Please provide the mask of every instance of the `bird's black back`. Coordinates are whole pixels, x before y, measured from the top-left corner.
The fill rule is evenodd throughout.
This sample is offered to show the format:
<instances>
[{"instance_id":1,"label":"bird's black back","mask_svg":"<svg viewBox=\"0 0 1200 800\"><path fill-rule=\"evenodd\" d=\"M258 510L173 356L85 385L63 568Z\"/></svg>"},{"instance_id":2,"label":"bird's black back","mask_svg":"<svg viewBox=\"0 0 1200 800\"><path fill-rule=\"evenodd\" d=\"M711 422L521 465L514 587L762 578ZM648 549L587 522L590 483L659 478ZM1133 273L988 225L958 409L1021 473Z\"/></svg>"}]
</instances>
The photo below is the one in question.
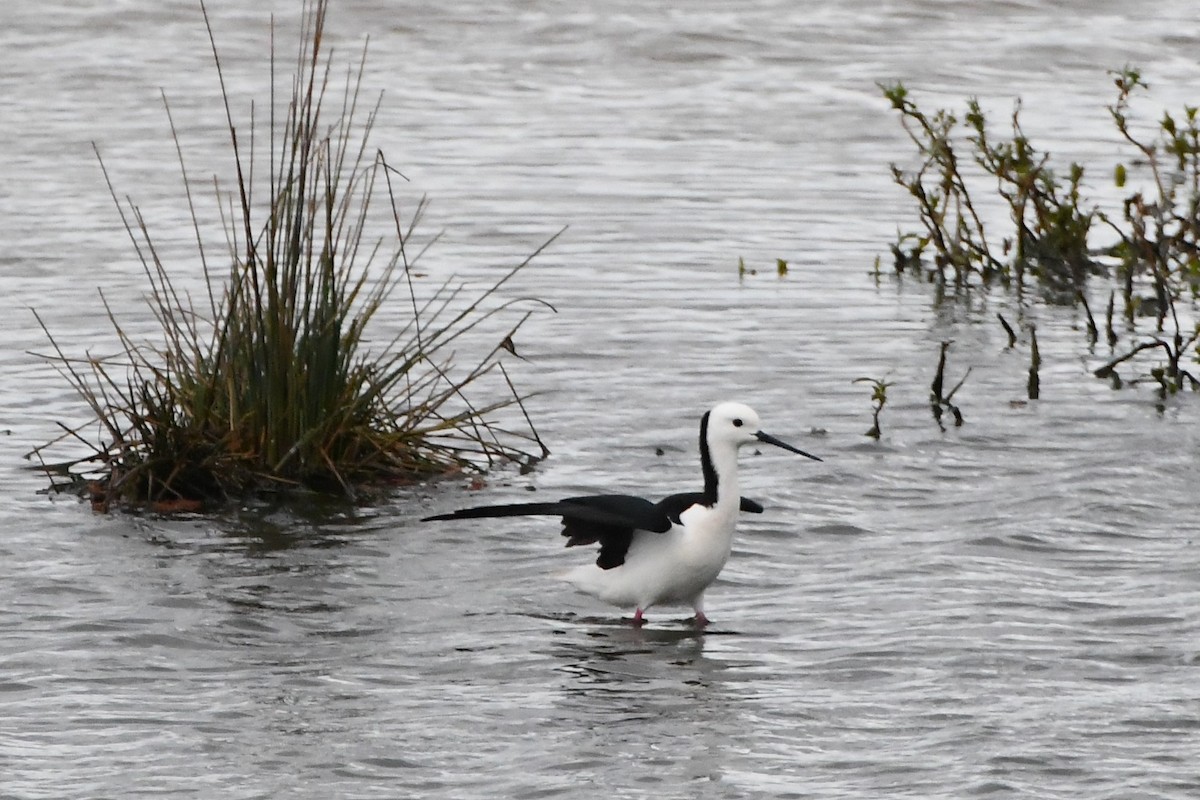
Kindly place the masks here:
<instances>
[{"instance_id":1,"label":"bird's black back","mask_svg":"<svg viewBox=\"0 0 1200 800\"><path fill-rule=\"evenodd\" d=\"M671 521L677 524L681 522L680 518L681 514L693 505L702 504L707 504L707 494L703 492L691 492L671 495L659 502L657 506ZM745 497L740 497L740 510L749 513L762 513L764 509L760 503Z\"/></svg>"}]
</instances>

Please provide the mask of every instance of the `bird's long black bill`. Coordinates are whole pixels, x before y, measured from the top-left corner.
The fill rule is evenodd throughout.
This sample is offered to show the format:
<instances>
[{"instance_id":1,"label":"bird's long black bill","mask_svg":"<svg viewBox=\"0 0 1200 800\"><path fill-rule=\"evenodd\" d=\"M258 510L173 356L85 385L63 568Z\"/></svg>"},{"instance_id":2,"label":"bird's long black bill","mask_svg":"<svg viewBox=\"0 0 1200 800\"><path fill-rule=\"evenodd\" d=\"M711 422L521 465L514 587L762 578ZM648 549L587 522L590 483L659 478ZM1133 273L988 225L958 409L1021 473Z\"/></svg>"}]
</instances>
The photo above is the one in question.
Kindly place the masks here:
<instances>
[{"instance_id":1,"label":"bird's long black bill","mask_svg":"<svg viewBox=\"0 0 1200 800\"><path fill-rule=\"evenodd\" d=\"M822 461L823 459L795 447L765 432L759 431L755 435L759 441L773 445L817 461Z\"/></svg>"}]
</instances>

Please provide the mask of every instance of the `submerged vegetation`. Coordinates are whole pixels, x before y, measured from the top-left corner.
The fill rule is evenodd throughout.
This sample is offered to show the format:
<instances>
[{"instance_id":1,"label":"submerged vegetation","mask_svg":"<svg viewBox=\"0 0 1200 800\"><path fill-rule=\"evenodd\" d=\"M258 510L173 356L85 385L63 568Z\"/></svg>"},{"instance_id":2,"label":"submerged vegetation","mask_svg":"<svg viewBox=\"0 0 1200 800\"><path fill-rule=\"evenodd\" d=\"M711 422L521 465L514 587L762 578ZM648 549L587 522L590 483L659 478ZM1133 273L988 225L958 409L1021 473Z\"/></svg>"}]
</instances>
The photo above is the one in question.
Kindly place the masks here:
<instances>
[{"instance_id":1,"label":"submerged vegetation","mask_svg":"<svg viewBox=\"0 0 1200 800\"><path fill-rule=\"evenodd\" d=\"M149 307L162 331L160 342L135 341L104 300L120 348L116 355L70 356L46 329L54 350L49 358L84 400L95 418L34 452L50 473L89 487L96 505L149 503L183 508L257 491L303 488L354 496L365 486L403 482L510 461L529 463L547 455L499 358L530 313L530 300L500 298L499 290L542 249L508 270L481 292L451 280L424 294L415 287L413 267L423 251L413 239L425 205L423 198L403 220L393 186L402 175L368 144L379 106L360 109L364 61L348 71L342 95L332 98L333 62L322 50L328 0L307 1L290 94L277 117L274 53L266 148L252 112L248 130L235 123L215 36L202 3L232 150L233 191L216 190L227 247L217 254L205 242L175 123L171 122L206 291L198 303L174 278L137 207L120 201L105 170L110 190L146 275ZM51 464L46 451L67 444L87 447L87 455ZM397 330L379 325L376 317L389 303L406 310ZM455 349L485 341L469 368L454 365ZM372 220L381 220L385 234L373 234ZM470 396L486 392L491 398L479 403ZM98 426L99 443L87 434Z\"/></svg>"},{"instance_id":2,"label":"submerged vegetation","mask_svg":"<svg viewBox=\"0 0 1200 800\"><path fill-rule=\"evenodd\" d=\"M744 280L747 275L756 276L760 273L757 268L747 267L743 257L739 257L738 262L737 273L740 280ZM775 273L779 278L784 278L788 275L789 265L787 261L780 258L775 258Z\"/></svg>"},{"instance_id":3,"label":"submerged vegetation","mask_svg":"<svg viewBox=\"0 0 1200 800\"><path fill-rule=\"evenodd\" d=\"M1162 397L1186 387L1200 390L1200 383L1181 363L1195 357L1200 328L1195 319L1200 287L1200 122L1197 107L1185 106L1179 114L1164 113L1151 134L1136 131L1130 107L1134 95L1148 88L1138 71L1128 67L1112 74L1117 96L1107 110L1122 141L1134 152L1112 172L1117 189L1128 192L1118 210L1105 210L1083 198L1085 166L1074 162L1061 169L1051 164L1051 155L1035 148L1021 126L1019 101L1010 116L1008 136L997 136L977 100L970 100L961 119L949 110L922 111L901 83L879 86L917 150L917 166L911 170L892 165L892 178L913 198L921 229L901 233L891 247L896 275L916 277L935 286L937 302L999 287L1014 293L1023 305L1031 296L1054 305L1080 305L1087 317L1088 348L1096 346L1100 331L1087 300L1101 290L1108 296L1104 337L1114 357L1093 374L1123 385L1114 368L1146 352L1157 352L1165 359L1134 380L1150 380L1158 386ZM1031 326L1032 353L1027 392L1031 400L1039 397L1041 355ZM1113 321L1118 302L1129 342L1122 354ZM995 223L988 185L997 193L1008 224ZM1001 317L1011 347L1018 341L1015 330ZM1138 323L1152 317L1153 333L1139 334ZM1144 188L1134 188L1133 173L1144 179ZM1098 290L1094 279L1108 281Z\"/></svg>"},{"instance_id":4,"label":"submerged vegetation","mask_svg":"<svg viewBox=\"0 0 1200 800\"><path fill-rule=\"evenodd\" d=\"M946 356L952 341L943 341L940 345L939 356L935 375L931 384L929 400L932 414L938 425L944 429L942 418L947 411L953 418L955 427L961 427L964 422L964 418L959 408L953 401L954 396L964 384L971 371L969 366L961 379L946 393L945 387Z\"/></svg>"}]
</instances>

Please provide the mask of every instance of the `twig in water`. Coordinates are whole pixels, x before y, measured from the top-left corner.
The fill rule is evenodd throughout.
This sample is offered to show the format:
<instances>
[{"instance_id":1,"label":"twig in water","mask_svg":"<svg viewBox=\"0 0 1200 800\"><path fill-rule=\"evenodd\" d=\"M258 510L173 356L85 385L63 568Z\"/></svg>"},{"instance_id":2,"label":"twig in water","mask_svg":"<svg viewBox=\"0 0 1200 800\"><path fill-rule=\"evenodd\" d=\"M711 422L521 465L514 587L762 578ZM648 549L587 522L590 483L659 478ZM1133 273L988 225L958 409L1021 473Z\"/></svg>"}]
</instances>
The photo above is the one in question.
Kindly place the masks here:
<instances>
[{"instance_id":1,"label":"twig in water","mask_svg":"<svg viewBox=\"0 0 1200 800\"><path fill-rule=\"evenodd\" d=\"M931 385L930 401L932 413L940 428L944 429L941 420L944 411L949 411L954 418L956 427L962 426L964 420L961 411L952 401L954 394L961 388L971 371L970 366L963 377L947 394L943 394L946 357L946 353L952 341L945 341L941 343L938 365L935 377Z\"/></svg>"},{"instance_id":2,"label":"twig in water","mask_svg":"<svg viewBox=\"0 0 1200 800\"><path fill-rule=\"evenodd\" d=\"M1009 337L1009 341L1007 347L1009 349L1013 348L1016 344L1018 337L1014 330L1001 313L997 313L997 316L1002 326Z\"/></svg>"},{"instance_id":3,"label":"twig in water","mask_svg":"<svg viewBox=\"0 0 1200 800\"><path fill-rule=\"evenodd\" d=\"M1031 361L1028 375L1027 390L1028 398L1031 400L1039 399L1040 393L1040 385L1039 370L1041 361L1036 334L1036 326L1030 325L1031 349Z\"/></svg>"},{"instance_id":4,"label":"twig in water","mask_svg":"<svg viewBox=\"0 0 1200 800\"><path fill-rule=\"evenodd\" d=\"M1089 345L1095 345L1098 339L1099 332L1085 295L1082 290L1077 290L1076 295L1078 301L1084 309L1087 319L1087 329Z\"/></svg>"}]
</instances>

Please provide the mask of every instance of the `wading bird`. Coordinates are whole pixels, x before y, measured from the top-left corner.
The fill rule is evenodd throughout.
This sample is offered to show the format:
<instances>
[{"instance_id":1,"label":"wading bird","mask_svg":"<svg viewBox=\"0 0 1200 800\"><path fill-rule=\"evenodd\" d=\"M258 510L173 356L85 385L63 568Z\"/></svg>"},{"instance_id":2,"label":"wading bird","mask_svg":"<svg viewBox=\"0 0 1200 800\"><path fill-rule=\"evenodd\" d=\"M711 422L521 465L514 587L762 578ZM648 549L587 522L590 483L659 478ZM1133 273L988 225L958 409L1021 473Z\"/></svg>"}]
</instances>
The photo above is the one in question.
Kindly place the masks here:
<instances>
[{"instance_id":1,"label":"wading bird","mask_svg":"<svg viewBox=\"0 0 1200 800\"><path fill-rule=\"evenodd\" d=\"M583 565L562 576L581 591L615 605L635 608L633 625L644 624L644 612L655 605L686 604L694 608L697 627L708 624L703 605L704 591L713 583L729 557L739 512L762 513L760 504L740 496L737 456L741 446L762 442L817 460L821 459L761 431L758 413L742 403L723 402L704 414L700 423L700 453L704 491L671 495L656 503L637 496L612 494L575 497L558 501L482 506L426 517L427 521L535 515L561 516L567 547L599 544L599 554L594 564Z\"/></svg>"}]
</instances>

